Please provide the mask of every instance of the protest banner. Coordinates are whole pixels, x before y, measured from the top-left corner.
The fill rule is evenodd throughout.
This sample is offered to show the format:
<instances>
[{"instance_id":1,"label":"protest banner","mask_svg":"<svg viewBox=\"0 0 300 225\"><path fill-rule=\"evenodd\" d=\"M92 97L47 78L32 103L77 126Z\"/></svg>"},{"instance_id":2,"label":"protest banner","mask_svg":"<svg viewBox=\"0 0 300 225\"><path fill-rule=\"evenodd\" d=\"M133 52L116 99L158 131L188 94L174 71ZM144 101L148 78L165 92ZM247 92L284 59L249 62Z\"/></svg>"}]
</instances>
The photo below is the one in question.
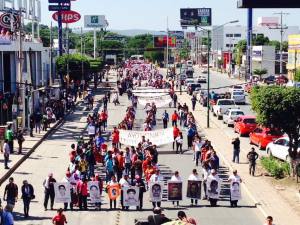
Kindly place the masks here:
<instances>
[{"instance_id":1,"label":"protest banner","mask_svg":"<svg viewBox=\"0 0 300 225\"><path fill-rule=\"evenodd\" d=\"M90 197L91 203L97 203L101 202L101 198L99 186L99 182L97 181L90 181L89 183L88 181L88 186Z\"/></svg>"},{"instance_id":2,"label":"protest banner","mask_svg":"<svg viewBox=\"0 0 300 225\"><path fill-rule=\"evenodd\" d=\"M180 181L168 181L167 186L168 184L168 201L181 201L182 199L182 182Z\"/></svg>"},{"instance_id":3,"label":"protest banner","mask_svg":"<svg viewBox=\"0 0 300 225\"><path fill-rule=\"evenodd\" d=\"M170 95L165 95L161 96L138 97L138 103L143 106L147 106L145 105L150 104L154 103L157 108L160 108L165 106L172 102L172 97L171 99Z\"/></svg>"},{"instance_id":4,"label":"protest banner","mask_svg":"<svg viewBox=\"0 0 300 225\"><path fill-rule=\"evenodd\" d=\"M188 180L187 193L187 198L196 199L201 199L201 186L202 182L200 181L198 181Z\"/></svg>"},{"instance_id":5,"label":"protest banner","mask_svg":"<svg viewBox=\"0 0 300 225\"><path fill-rule=\"evenodd\" d=\"M55 198L55 202L58 203L69 203L71 202L71 198L70 185L68 182L56 182L58 183L54 183Z\"/></svg>"},{"instance_id":6,"label":"protest banner","mask_svg":"<svg viewBox=\"0 0 300 225\"><path fill-rule=\"evenodd\" d=\"M140 205L139 196L139 187L125 187L125 186L122 188L124 197L123 198L123 206L138 206Z\"/></svg>"},{"instance_id":7,"label":"protest banner","mask_svg":"<svg viewBox=\"0 0 300 225\"><path fill-rule=\"evenodd\" d=\"M215 199L219 199L220 195L220 188L221 182L219 178L212 178L209 176L207 180L207 194L208 198Z\"/></svg>"},{"instance_id":8,"label":"protest banner","mask_svg":"<svg viewBox=\"0 0 300 225\"><path fill-rule=\"evenodd\" d=\"M110 185L108 188L108 195L110 200L116 200L120 195L120 188L119 184L114 184L116 185Z\"/></svg>"},{"instance_id":9,"label":"protest banner","mask_svg":"<svg viewBox=\"0 0 300 225\"><path fill-rule=\"evenodd\" d=\"M241 191L240 182L238 181L233 181L233 183L232 181L230 185L231 201L237 201L241 199Z\"/></svg>"},{"instance_id":10,"label":"protest banner","mask_svg":"<svg viewBox=\"0 0 300 225\"><path fill-rule=\"evenodd\" d=\"M161 202L162 200L163 187L163 183L161 182L157 182L153 183L150 183L149 189L150 199L151 202Z\"/></svg>"},{"instance_id":11,"label":"protest banner","mask_svg":"<svg viewBox=\"0 0 300 225\"><path fill-rule=\"evenodd\" d=\"M145 139L148 140L157 146L165 145L166 144L173 143L174 139L173 134L173 128L169 128L167 129L163 129L151 131L143 131L123 130L119 130L120 132L120 143L129 146L137 146L140 141L142 140L142 136L145 136Z\"/></svg>"}]
</instances>

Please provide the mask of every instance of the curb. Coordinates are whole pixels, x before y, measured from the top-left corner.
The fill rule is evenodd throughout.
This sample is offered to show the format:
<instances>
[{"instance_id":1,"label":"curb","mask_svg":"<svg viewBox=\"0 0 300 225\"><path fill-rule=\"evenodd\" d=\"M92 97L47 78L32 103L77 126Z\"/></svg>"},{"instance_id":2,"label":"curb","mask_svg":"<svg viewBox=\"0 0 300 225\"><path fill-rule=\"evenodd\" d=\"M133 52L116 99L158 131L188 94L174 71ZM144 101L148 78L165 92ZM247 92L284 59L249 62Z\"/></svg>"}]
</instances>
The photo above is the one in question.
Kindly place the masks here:
<instances>
[{"instance_id":1,"label":"curb","mask_svg":"<svg viewBox=\"0 0 300 225\"><path fill-rule=\"evenodd\" d=\"M57 121L55 125L48 130L41 139L37 141L37 143L23 156L6 172L4 176L1 177L0 182L0 186L12 175L25 160L29 158L32 153L38 148L40 144L52 134L52 132L62 125L65 121L66 117L70 115L74 110L71 110L67 112L64 117ZM75 106L78 106L81 101L77 101L79 102L76 102Z\"/></svg>"}]
</instances>

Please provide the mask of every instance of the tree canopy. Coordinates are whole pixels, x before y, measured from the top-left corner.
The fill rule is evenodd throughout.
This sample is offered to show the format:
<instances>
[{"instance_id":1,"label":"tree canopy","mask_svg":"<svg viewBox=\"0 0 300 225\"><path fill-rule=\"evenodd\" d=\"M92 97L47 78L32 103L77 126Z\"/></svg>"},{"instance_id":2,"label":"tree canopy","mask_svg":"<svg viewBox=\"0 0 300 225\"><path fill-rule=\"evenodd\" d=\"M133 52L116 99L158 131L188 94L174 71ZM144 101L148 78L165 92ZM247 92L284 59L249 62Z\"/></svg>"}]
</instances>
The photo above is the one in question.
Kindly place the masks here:
<instances>
[{"instance_id":1,"label":"tree canopy","mask_svg":"<svg viewBox=\"0 0 300 225\"><path fill-rule=\"evenodd\" d=\"M300 89L291 87L268 86L266 87L255 87L251 93L252 108L257 114L257 119L258 123L264 126L272 128L276 128L287 134L290 140L289 145L289 153L292 159L294 159L297 157L297 153L298 147L300 143L299 137L300 127Z\"/></svg>"}]
</instances>

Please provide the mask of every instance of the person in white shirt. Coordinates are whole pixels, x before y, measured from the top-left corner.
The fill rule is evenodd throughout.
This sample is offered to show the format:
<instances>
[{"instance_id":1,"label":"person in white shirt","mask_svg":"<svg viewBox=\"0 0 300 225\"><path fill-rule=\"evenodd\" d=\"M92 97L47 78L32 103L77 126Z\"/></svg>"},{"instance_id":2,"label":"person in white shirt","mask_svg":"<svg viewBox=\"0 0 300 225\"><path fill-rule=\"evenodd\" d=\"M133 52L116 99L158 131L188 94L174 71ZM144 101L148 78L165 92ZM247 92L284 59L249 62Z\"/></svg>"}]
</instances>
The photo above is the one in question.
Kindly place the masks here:
<instances>
[{"instance_id":1,"label":"person in white shirt","mask_svg":"<svg viewBox=\"0 0 300 225\"><path fill-rule=\"evenodd\" d=\"M273 223L273 217L271 216L267 216L266 221L267 222L263 225L276 225L274 224Z\"/></svg>"},{"instance_id":2,"label":"person in white shirt","mask_svg":"<svg viewBox=\"0 0 300 225\"><path fill-rule=\"evenodd\" d=\"M206 200L207 198L207 179L210 174L210 170L209 166L207 162L204 162L202 166L202 173L203 183L202 181L203 185L204 195L203 200Z\"/></svg>"},{"instance_id":3,"label":"person in white shirt","mask_svg":"<svg viewBox=\"0 0 300 225\"><path fill-rule=\"evenodd\" d=\"M171 182L172 181L182 182L182 180L180 176L179 177L179 172L177 171L176 170L174 174L171 178ZM178 208L179 205L179 201L176 201L177 205ZM175 201L172 202L174 207L175 204Z\"/></svg>"},{"instance_id":4,"label":"person in white shirt","mask_svg":"<svg viewBox=\"0 0 300 225\"><path fill-rule=\"evenodd\" d=\"M195 155L194 158L195 156L195 165L198 166L199 161L201 157L201 150L204 143L204 142L201 141L201 137L196 137L194 142L193 143L193 147Z\"/></svg>"},{"instance_id":5,"label":"person in white shirt","mask_svg":"<svg viewBox=\"0 0 300 225\"><path fill-rule=\"evenodd\" d=\"M207 190L210 203L211 206L213 207L217 206L217 202L219 198L218 196L220 195L219 191L220 187L220 181L221 183L219 176L217 174L216 170L212 169L210 174L207 179L208 180L207 185L208 183L208 190Z\"/></svg>"},{"instance_id":6,"label":"person in white shirt","mask_svg":"<svg viewBox=\"0 0 300 225\"><path fill-rule=\"evenodd\" d=\"M188 181L201 181L201 179L198 174L196 169L193 169L192 174L188 177ZM194 204L194 201L196 206L198 203L198 199L191 199L191 206L195 205Z\"/></svg>"},{"instance_id":7,"label":"person in white shirt","mask_svg":"<svg viewBox=\"0 0 300 225\"><path fill-rule=\"evenodd\" d=\"M181 154L183 154L182 148L183 142L183 136L181 131L178 136L177 136L175 140L176 144L176 154L177 154L179 153L179 149Z\"/></svg>"},{"instance_id":8,"label":"person in white shirt","mask_svg":"<svg viewBox=\"0 0 300 225\"><path fill-rule=\"evenodd\" d=\"M120 179L119 183L121 187L121 205L123 210L126 209L126 210L130 207L124 207L123 203L124 199L124 195L123 190L124 187L130 187L129 179L128 178L128 174L124 173L122 178Z\"/></svg>"},{"instance_id":9,"label":"person in white shirt","mask_svg":"<svg viewBox=\"0 0 300 225\"><path fill-rule=\"evenodd\" d=\"M149 181L151 182L149 183L156 183L163 182L163 176L160 175L160 171L158 168L155 173L156 174L154 174L151 176ZM152 202L153 208L157 207L161 207L161 202Z\"/></svg>"},{"instance_id":10,"label":"person in white shirt","mask_svg":"<svg viewBox=\"0 0 300 225\"><path fill-rule=\"evenodd\" d=\"M4 162L5 169L9 169L8 164L10 152L10 148L8 142L8 140L6 139L3 146Z\"/></svg>"},{"instance_id":11,"label":"person in white shirt","mask_svg":"<svg viewBox=\"0 0 300 225\"><path fill-rule=\"evenodd\" d=\"M240 197L240 184L242 183L242 179L240 177L237 173L237 170L234 170L233 173L234 174L230 176L228 180L230 183L230 199L231 207L237 207L238 200L237 197ZM237 195L233 197L232 194L233 193L235 193L236 191Z\"/></svg>"}]
</instances>

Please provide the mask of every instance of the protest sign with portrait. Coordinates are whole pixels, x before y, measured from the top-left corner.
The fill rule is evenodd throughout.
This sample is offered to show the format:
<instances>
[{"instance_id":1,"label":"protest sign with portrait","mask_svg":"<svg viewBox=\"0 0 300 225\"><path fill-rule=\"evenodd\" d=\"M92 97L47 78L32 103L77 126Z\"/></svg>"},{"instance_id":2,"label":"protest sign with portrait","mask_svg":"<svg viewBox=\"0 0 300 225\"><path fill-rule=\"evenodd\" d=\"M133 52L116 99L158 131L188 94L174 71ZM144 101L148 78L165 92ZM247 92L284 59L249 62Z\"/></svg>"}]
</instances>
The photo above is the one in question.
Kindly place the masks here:
<instances>
[{"instance_id":1,"label":"protest sign with portrait","mask_svg":"<svg viewBox=\"0 0 300 225\"><path fill-rule=\"evenodd\" d=\"M58 183L54 183L55 198L55 202L58 203L69 203L71 202L71 198L70 185L68 182L62 182Z\"/></svg>"},{"instance_id":2,"label":"protest sign with portrait","mask_svg":"<svg viewBox=\"0 0 300 225\"><path fill-rule=\"evenodd\" d=\"M114 185L109 185L108 189L107 192L108 190L108 195L110 200L116 200L120 195L120 188L119 184L112 184Z\"/></svg>"},{"instance_id":3,"label":"protest sign with portrait","mask_svg":"<svg viewBox=\"0 0 300 225\"><path fill-rule=\"evenodd\" d=\"M240 182L238 181L233 181L233 183L232 181L230 185L231 201L237 201L241 199L241 191Z\"/></svg>"},{"instance_id":4,"label":"protest sign with portrait","mask_svg":"<svg viewBox=\"0 0 300 225\"><path fill-rule=\"evenodd\" d=\"M181 201L182 199L182 182L180 181L168 181L167 186L168 184L168 201Z\"/></svg>"},{"instance_id":5,"label":"protest sign with portrait","mask_svg":"<svg viewBox=\"0 0 300 225\"><path fill-rule=\"evenodd\" d=\"M201 199L201 187L202 181L200 181L188 180L187 191L187 198L196 199Z\"/></svg>"},{"instance_id":6,"label":"protest sign with portrait","mask_svg":"<svg viewBox=\"0 0 300 225\"><path fill-rule=\"evenodd\" d=\"M164 186L162 182L156 182L154 183L150 183L149 193L150 195L150 201L153 202L160 202L162 199L163 186Z\"/></svg>"},{"instance_id":7,"label":"protest sign with portrait","mask_svg":"<svg viewBox=\"0 0 300 225\"><path fill-rule=\"evenodd\" d=\"M220 195L220 188L221 182L219 178L217 177L213 177L209 176L207 180L207 194L208 198L215 199L219 199Z\"/></svg>"},{"instance_id":8,"label":"protest sign with portrait","mask_svg":"<svg viewBox=\"0 0 300 225\"><path fill-rule=\"evenodd\" d=\"M131 187L133 186L127 187L125 186L122 188L124 197L123 198L123 204L125 207L130 206L138 206L140 205L139 196L139 187Z\"/></svg>"},{"instance_id":9,"label":"protest sign with portrait","mask_svg":"<svg viewBox=\"0 0 300 225\"><path fill-rule=\"evenodd\" d=\"M101 197L100 193L99 184L97 181L90 181L89 183L88 181L88 186L90 197L91 203L97 203L101 202Z\"/></svg>"}]
</instances>

